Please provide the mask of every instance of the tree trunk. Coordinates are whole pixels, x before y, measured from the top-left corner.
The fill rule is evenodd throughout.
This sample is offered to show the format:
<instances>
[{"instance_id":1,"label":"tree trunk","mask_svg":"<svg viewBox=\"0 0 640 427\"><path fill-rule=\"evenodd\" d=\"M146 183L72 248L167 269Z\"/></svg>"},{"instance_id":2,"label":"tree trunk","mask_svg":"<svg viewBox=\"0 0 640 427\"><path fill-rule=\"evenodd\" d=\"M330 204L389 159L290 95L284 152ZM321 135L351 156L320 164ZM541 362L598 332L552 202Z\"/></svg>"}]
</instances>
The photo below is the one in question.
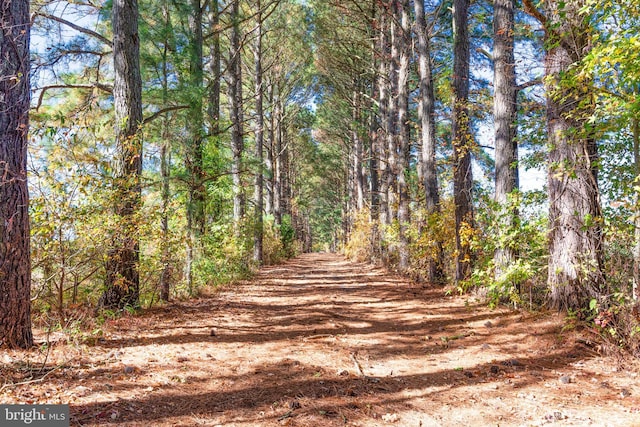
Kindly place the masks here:
<instances>
[{"instance_id":1,"label":"tree trunk","mask_svg":"<svg viewBox=\"0 0 640 427\"><path fill-rule=\"evenodd\" d=\"M517 142L515 138L516 128L517 98L514 52L514 0L494 0L494 47L493 51L494 71L494 115L495 137L495 200L501 208L499 220L500 224L500 231L506 235L515 225L518 213L509 203L509 195L518 189ZM507 245L497 246L494 256L495 272L496 281L514 261L516 255L513 248Z\"/></svg>"},{"instance_id":2,"label":"tree trunk","mask_svg":"<svg viewBox=\"0 0 640 427\"><path fill-rule=\"evenodd\" d=\"M550 209L549 218L549 241L550 247L548 273L551 307L560 310L586 308L589 299L599 297L603 283L601 213L597 180L597 147L592 135L588 133L585 123L592 113L593 103L589 89L589 82L574 75L570 67L587 54L590 44L588 27L579 14L579 5L552 0L547 3L547 45L551 46L545 58L547 98L547 131L550 145L548 176Z\"/></svg>"},{"instance_id":3,"label":"tree trunk","mask_svg":"<svg viewBox=\"0 0 640 427\"><path fill-rule=\"evenodd\" d=\"M401 31L398 24L400 20L398 13L396 2L392 6L392 14L390 26L391 50L388 73L389 84L387 121L387 188L388 222L390 223L397 218L398 200L398 189L397 185L398 163L398 73L401 44Z\"/></svg>"},{"instance_id":4,"label":"tree trunk","mask_svg":"<svg viewBox=\"0 0 640 427\"><path fill-rule=\"evenodd\" d=\"M255 177L254 199L255 205L254 255L254 260L261 265L263 256L263 171L264 167L263 148L264 123L263 106L262 64L262 26L261 1L257 0L256 7L258 11L256 17L257 25L256 30L254 52L255 69L256 125L255 133L256 145L256 158L258 166Z\"/></svg>"},{"instance_id":5,"label":"tree trunk","mask_svg":"<svg viewBox=\"0 0 640 427\"><path fill-rule=\"evenodd\" d=\"M363 162L363 142L360 133L361 108L360 103L359 84L356 80L354 84L353 101L352 128L353 156L353 173L355 188L355 208L358 212L364 208L364 185Z\"/></svg>"},{"instance_id":6,"label":"tree trunk","mask_svg":"<svg viewBox=\"0 0 640 427\"><path fill-rule=\"evenodd\" d=\"M211 39L210 51L209 70L210 76L208 112L210 123L210 132L216 142L219 142L220 131L220 127L219 123L220 119L221 69L221 55L220 38L219 19L219 0L211 0L209 16L210 25L213 32Z\"/></svg>"},{"instance_id":7,"label":"tree trunk","mask_svg":"<svg viewBox=\"0 0 640 427\"><path fill-rule=\"evenodd\" d=\"M106 288L100 302L101 307L122 309L126 306L138 307L139 303L139 242L137 217L141 203L142 141L140 126L142 122L141 81L139 58L138 5L136 0L114 0L112 14L114 70L114 85L113 89L117 156L114 163L114 174L116 190L114 212L119 226L114 232L112 246L107 255L106 268Z\"/></svg>"},{"instance_id":8,"label":"tree trunk","mask_svg":"<svg viewBox=\"0 0 640 427\"><path fill-rule=\"evenodd\" d=\"M473 145L468 112L469 78L469 60L470 56L468 28L467 29L468 18L469 0L454 0L453 7L454 66L453 75L453 89L454 99L452 125L454 176L454 186L456 253L455 259L456 273L455 278L456 282L470 278L472 258L467 230L473 227L472 182L471 156Z\"/></svg>"},{"instance_id":9,"label":"tree trunk","mask_svg":"<svg viewBox=\"0 0 640 427\"><path fill-rule=\"evenodd\" d=\"M640 300L640 194L636 192L634 230L635 243L634 248L633 281L633 298L636 300ZM635 115L632 119L633 150L634 158L634 164L636 180L640 179L640 121Z\"/></svg>"},{"instance_id":10,"label":"tree trunk","mask_svg":"<svg viewBox=\"0 0 640 427\"><path fill-rule=\"evenodd\" d=\"M409 84L410 38L409 5L407 0L398 2L398 12L401 26L397 36L399 47L398 82L398 97L397 101L398 109L398 184L399 206L398 210L399 232L399 263L398 267L401 272L408 272L410 257L407 229L410 224L409 197L407 178L409 165L410 145L410 133L408 112L409 104Z\"/></svg>"},{"instance_id":11,"label":"tree trunk","mask_svg":"<svg viewBox=\"0 0 640 427\"><path fill-rule=\"evenodd\" d=\"M280 135L279 138L280 153L281 163L280 161L281 171L280 175L281 181L280 187L281 189L281 211L283 215L291 215L292 212L291 205L292 196L291 163L289 144L287 133L288 128L284 121L286 116L286 107L281 98L280 101L280 109L282 113L282 122L278 127Z\"/></svg>"},{"instance_id":12,"label":"tree trunk","mask_svg":"<svg viewBox=\"0 0 640 427\"><path fill-rule=\"evenodd\" d=\"M189 71L188 82L190 90L187 100L189 107L186 119L186 130L185 165L189 178L187 208L187 230L185 274L188 289L191 293L194 287L193 278L193 265L197 257L200 239L205 231L205 216L204 212L205 200L205 195L203 161L203 137L204 121L202 96L203 82L203 58L202 9L199 0L190 0L189 16L188 20L189 30L188 50L189 56Z\"/></svg>"},{"instance_id":13,"label":"tree trunk","mask_svg":"<svg viewBox=\"0 0 640 427\"><path fill-rule=\"evenodd\" d=\"M168 211L170 203L170 176L171 154L170 121L170 116L165 115L163 119L162 142L160 155L161 159L162 201L161 226L162 240L161 256L162 270L159 287L160 289L160 299L163 301L169 301L170 297L171 279L169 234L169 215ZM168 66L168 56L170 44L168 37L164 39L163 54L162 74L163 104L167 106L168 100L169 75ZM163 1L163 11L165 24L168 28L170 24L170 14L167 0Z\"/></svg>"},{"instance_id":14,"label":"tree trunk","mask_svg":"<svg viewBox=\"0 0 640 427\"><path fill-rule=\"evenodd\" d=\"M381 224L389 224L391 219L389 215L388 190L388 176L389 170L387 162L387 136L390 130L388 128L389 122L388 118L389 88L389 36L388 32L390 19L387 8L383 6L380 15L379 46L378 91L379 113L379 121L380 125L376 134L376 156L379 160L379 167L380 171L379 176L379 216Z\"/></svg>"},{"instance_id":15,"label":"tree trunk","mask_svg":"<svg viewBox=\"0 0 640 427\"><path fill-rule=\"evenodd\" d=\"M189 75L190 95L188 101L190 106L187 117L187 129L188 135L187 145L186 166L190 181L189 198L187 213L191 218L192 228L189 232L195 248L200 237L205 232L205 216L204 212L205 202L205 195L203 161L203 138L204 122L202 89L203 91L203 44L202 21L203 15L200 0L190 0L191 5L189 16Z\"/></svg>"},{"instance_id":16,"label":"tree trunk","mask_svg":"<svg viewBox=\"0 0 640 427\"><path fill-rule=\"evenodd\" d=\"M230 40L230 56L228 70L229 77L228 84L230 107L230 114L232 123L231 136L232 162L231 169L233 184L233 216L234 226L236 234L240 232L239 228L241 220L244 216L244 202L241 172L242 174L242 155L244 150L243 133L243 117L242 72L241 55L240 32L240 15L239 0L233 0L231 8L232 29Z\"/></svg>"},{"instance_id":17,"label":"tree trunk","mask_svg":"<svg viewBox=\"0 0 640 427\"><path fill-rule=\"evenodd\" d=\"M414 6L416 25L418 62L420 78L420 95L418 101L418 117L420 125L420 133L422 146L419 161L419 168L422 178L422 183L425 194L425 206L427 215L439 214L440 210L440 200L438 186L436 163L435 105L435 97L430 55L430 44L424 8L422 1L414 1ZM425 279L429 282L440 282L443 278L443 264L444 258L442 241L433 242L434 250L429 258Z\"/></svg>"},{"instance_id":18,"label":"tree trunk","mask_svg":"<svg viewBox=\"0 0 640 427\"><path fill-rule=\"evenodd\" d=\"M374 107L374 100L378 91L377 84L377 79L373 79L371 86L370 100L366 103L366 107L369 112L368 116L369 124L369 150L368 154L369 160L368 166L369 170L369 185L370 217L372 222L377 222L379 219L380 206L379 183L379 162L378 125ZM372 55L375 57L375 43L372 47ZM376 69L375 58L372 61L372 68Z\"/></svg>"},{"instance_id":19,"label":"tree trunk","mask_svg":"<svg viewBox=\"0 0 640 427\"><path fill-rule=\"evenodd\" d=\"M265 203L265 213L268 215L275 215L274 209L275 203L274 199L275 197L275 132L276 125L275 120L274 95L274 85L268 82L267 87L267 95L268 105L271 106L271 111L267 135L266 154L266 162L265 166L266 176L266 181L265 179L267 193Z\"/></svg>"},{"instance_id":20,"label":"tree trunk","mask_svg":"<svg viewBox=\"0 0 640 427\"><path fill-rule=\"evenodd\" d=\"M30 88L30 68L29 51L30 29L29 2L25 0L0 0L0 167L2 171L0 185L0 347L5 346L12 348L27 348L33 345L30 311L30 296L31 278L29 222L28 209L29 198L27 183L27 151L29 124Z\"/></svg>"},{"instance_id":21,"label":"tree trunk","mask_svg":"<svg viewBox=\"0 0 640 427\"><path fill-rule=\"evenodd\" d=\"M280 225L282 224L282 209L283 193L282 189L283 175L283 170L282 153L283 149L282 132L282 125L283 117L279 95L274 98L273 125L273 133L274 138L271 142L274 144L273 155L273 206L274 220L275 224Z\"/></svg>"}]
</instances>

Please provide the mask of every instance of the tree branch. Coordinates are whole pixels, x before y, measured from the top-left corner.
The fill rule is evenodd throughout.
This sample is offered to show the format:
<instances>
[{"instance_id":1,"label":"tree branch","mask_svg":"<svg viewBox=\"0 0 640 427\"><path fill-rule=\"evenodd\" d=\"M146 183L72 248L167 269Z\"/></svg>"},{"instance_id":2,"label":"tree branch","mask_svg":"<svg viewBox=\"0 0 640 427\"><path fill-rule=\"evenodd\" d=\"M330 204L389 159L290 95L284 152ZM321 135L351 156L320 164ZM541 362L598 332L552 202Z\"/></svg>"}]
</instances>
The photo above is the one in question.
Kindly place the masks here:
<instances>
[{"instance_id":1,"label":"tree branch","mask_svg":"<svg viewBox=\"0 0 640 427\"><path fill-rule=\"evenodd\" d=\"M101 41L111 47L113 42L102 35L96 32L80 26L59 17L46 13L38 12L37 15L47 19L49 19L65 25L77 31L91 36Z\"/></svg>"},{"instance_id":2,"label":"tree branch","mask_svg":"<svg viewBox=\"0 0 640 427\"><path fill-rule=\"evenodd\" d=\"M493 57L491 53L486 50L482 48L476 48L476 52L481 54L483 55L491 61L493 62Z\"/></svg>"},{"instance_id":3,"label":"tree branch","mask_svg":"<svg viewBox=\"0 0 640 427\"><path fill-rule=\"evenodd\" d=\"M40 88L41 91L38 100L35 110L38 110L42 104L43 98L46 91L52 89L81 88L90 89L94 89L96 88L108 93L112 93L114 89L110 86L105 84L97 83L91 84L64 84L50 85Z\"/></svg>"},{"instance_id":4,"label":"tree branch","mask_svg":"<svg viewBox=\"0 0 640 427\"><path fill-rule=\"evenodd\" d=\"M143 119L143 124L146 124L152 121L163 114L167 113L167 112L191 108L191 106L189 105L180 105L176 106L172 106L164 108L154 113L150 116L146 118Z\"/></svg>"},{"instance_id":5,"label":"tree branch","mask_svg":"<svg viewBox=\"0 0 640 427\"><path fill-rule=\"evenodd\" d=\"M542 83L543 82L543 78L542 77L538 77L538 78L529 81L516 86L516 90L519 91L523 90L528 88Z\"/></svg>"},{"instance_id":6,"label":"tree branch","mask_svg":"<svg viewBox=\"0 0 640 427\"><path fill-rule=\"evenodd\" d=\"M542 25L546 27L547 19L535 6L532 1L533 0L523 0L524 12L537 19Z\"/></svg>"}]
</instances>

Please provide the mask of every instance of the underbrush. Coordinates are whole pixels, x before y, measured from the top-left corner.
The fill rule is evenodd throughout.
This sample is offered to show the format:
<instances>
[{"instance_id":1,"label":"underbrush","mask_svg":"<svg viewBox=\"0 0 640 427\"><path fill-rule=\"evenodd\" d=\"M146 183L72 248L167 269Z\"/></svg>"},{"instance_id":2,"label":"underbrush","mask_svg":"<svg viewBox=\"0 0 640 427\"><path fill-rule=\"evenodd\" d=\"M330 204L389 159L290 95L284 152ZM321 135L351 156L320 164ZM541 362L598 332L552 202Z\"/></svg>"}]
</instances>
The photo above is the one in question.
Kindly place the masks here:
<instances>
[{"instance_id":1,"label":"underbrush","mask_svg":"<svg viewBox=\"0 0 640 427\"><path fill-rule=\"evenodd\" d=\"M453 201L444 199L440 212L429 214L416 209L412 213L412 223L406 227L409 238L410 266L404 274L419 282L425 281L430 275L428 271L436 266L441 275L441 284L448 284L451 291L462 293L472 293L491 306L506 304L514 308L537 310L546 305L548 293L547 282L548 249L547 236L548 223L545 195L539 192L513 194L507 206L497 206L488 195L478 196L474 230L466 234L474 254L472 275L469 279L454 284L455 228ZM606 351L629 354L636 358L640 357L640 303L633 298L632 281L634 232L623 218L616 223L605 223L604 265L606 280L600 291L600 297L591 301L589 306L568 314L568 319L579 322L596 336ZM382 263L391 270L397 270L400 244L398 221L387 224L371 221L369 211L363 210L352 219L351 232L342 252L349 258L360 261ZM493 256L498 248L509 248L514 255L514 259L498 273Z\"/></svg>"},{"instance_id":2,"label":"underbrush","mask_svg":"<svg viewBox=\"0 0 640 427\"><path fill-rule=\"evenodd\" d=\"M64 336L66 341L80 343L97 339L100 335L100 326L105 322L124 315L134 315L138 309L126 306L123 310L95 309L104 288L104 260L109 248L107 238L97 238L101 233L94 233L89 236L79 235L72 240L66 237L54 243L34 235L33 253L32 310L34 324L49 333ZM182 300L215 292L219 287L250 278L260 266L253 259L253 239L254 225L249 221L242 223L238 233L229 222L211 224L193 251L192 280L188 281L186 275L187 236L182 221L171 224L171 232L164 241L159 240L157 231L149 223L156 219L150 211L140 229L141 250L139 267L140 279L140 308L148 308L163 304L159 297L161 276L167 267L167 278L170 284L170 300ZM297 240L289 216L284 216L281 225L276 224L273 217L265 217L263 227L263 265L277 264L299 253L301 245ZM93 224L110 225L97 219ZM163 253L168 253L168 257L163 259Z\"/></svg>"}]
</instances>

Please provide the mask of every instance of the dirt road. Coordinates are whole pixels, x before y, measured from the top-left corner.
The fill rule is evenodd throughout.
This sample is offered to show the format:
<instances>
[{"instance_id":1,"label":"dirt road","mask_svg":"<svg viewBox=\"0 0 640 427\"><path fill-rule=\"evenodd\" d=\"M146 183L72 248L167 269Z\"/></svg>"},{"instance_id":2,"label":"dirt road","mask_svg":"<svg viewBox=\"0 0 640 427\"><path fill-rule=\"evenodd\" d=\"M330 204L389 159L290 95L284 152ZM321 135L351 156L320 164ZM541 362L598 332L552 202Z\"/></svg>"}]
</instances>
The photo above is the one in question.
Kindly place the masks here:
<instances>
[{"instance_id":1,"label":"dirt road","mask_svg":"<svg viewBox=\"0 0 640 427\"><path fill-rule=\"evenodd\" d=\"M563 323L558 315L530 315L504 309L490 310L469 297L446 296L442 288L424 288L366 265L350 263L333 254L308 254L276 267L265 268L255 279L208 297L159 307L139 316L126 316L105 326L103 337L90 345L54 345L48 362L57 367L40 383L6 387L0 393L2 402L71 403L72 425L165 426L488 426L625 426L640 425L640 390L635 373L618 369L613 360L599 356L581 341L575 331L560 333Z\"/></svg>"}]
</instances>

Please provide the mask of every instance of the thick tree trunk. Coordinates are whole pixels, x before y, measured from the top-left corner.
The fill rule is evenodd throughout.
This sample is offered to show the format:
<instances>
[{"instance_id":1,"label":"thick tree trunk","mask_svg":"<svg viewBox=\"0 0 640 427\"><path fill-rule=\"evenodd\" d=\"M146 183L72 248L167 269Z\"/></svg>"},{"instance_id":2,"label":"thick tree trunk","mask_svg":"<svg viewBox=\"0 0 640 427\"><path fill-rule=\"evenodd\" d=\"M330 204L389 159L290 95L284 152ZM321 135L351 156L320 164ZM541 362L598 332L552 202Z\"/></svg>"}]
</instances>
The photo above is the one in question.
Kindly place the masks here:
<instances>
[{"instance_id":1,"label":"thick tree trunk","mask_svg":"<svg viewBox=\"0 0 640 427\"><path fill-rule=\"evenodd\" d=\"M399 263L398 267L401 272L408 271L410 264L409 241L407 230L410 224L409 193L407 179L410 150L410 133L408 112L409 104L409 85L410 33L409 4L408 0L398 1L398 15L400 19L400 30L397 35L399 47L398 82L398 98L397 102L398 108L398 187L399 205L398 210L399 232Z\"/></svg>"},{"instance_id":2,"label":"thick tree trunk","mask_svg":"<svg viewBox=\"0 0 640 427\"><path fill-rule=\"evenodd\" d=\"M420 125L421 149L419 164L425 196L425 207L428 215L440 213L440 201L437 176L436 161L435 108L435 97L431 65L429 37L424 8L422 1L414 1L414 6L416 25L418 62L420 78L420 96L418 100L418 117ZM427 282L440 282L443 278L443 262L444 258L442 242L433 242L434 250L428 261L427 271L425 273Z\"/></svg>"},{"instance_id":3,"label":"thick tree trunk","mask_svg":"<svg viewBox=\"0 0 640 427\"><path fill-rule=\"evenodd\" d=\"M495 135L495 201L501 206L500 225L500 230L506 233L513 227L516 220L517 211L509 206L509 195L518 189L517 144L515 137L517 106L517 95L514 54L514 0L494 0L494 47L493 51L494 69L494 113ZM495 272L496 281L514 261L516 255L513 248L504 245L496 248L494 256Z\"/></svg>"},{"instance_id":4,"label":"thick tree trunk","mask_svg":"<svg viewBox=\"0 0 640 427\"><path fill-rule=\"evenodd\" d=\"M29 51L30 29L29 2L25 0L0 0L0 168L2 172L0 180L0 347L27 348L33 345L30 311L30 297L31 277L29 224L28 207L29 199L27 183L27 151L29 123L30 89L30 70Z\"/></svg>"},{"instance_id":5,"label":"thick tree trunk","mask_svg":"<svg viewBox=\"0 0 640 427\"><path fill-rule=\"evenodd\" d=\"M579 14L578 6L572 3L549 1L547 12L547 33L549 49L545 61L547 94L547 129L550 149L549 156L548 180L550 207L549 220L549 241L550 247L548 273L550 306L559 310L585 308L590 299L600 296L603 283L601 215L597 177L597 148L592 135L588 134L584 125L591 114L593 106L588 83L571 74L571 66L587 54L590 45L588 29Z\"/></svg>"},{"instance_id":6,"label":"thick tree trunk","mask_svg":"<svg viewBox=\"0 0 640 427\"><path fill-rule=\"evenodd\" d=\"M468 112L469 78L469 63L470 55L468 30L467 26L468 18L469 0L454 0L453 12L454 56L453 85L454 100L452 125L454 174L454 188L456 243L456 254L455 258L456 270L455 278L456 282L470 278L472 260L472 256L466 230L473 227L472 182L471 154L474 144L470 130L470 122Z\"/></svg>"},{"instance_id":7,"label":"thick tree trunk","mask_svg":"<svg viewBox=\"0 0 640 427\"><path fill-rule=\"evenodd\" d=\"M142 122L141 81L139 58L138 5L136 0L114 0L112 14L114 68L115 72L113 93L114 101L117 156L114 163L116 193L114 211L119 227L114 232L112 246L107 256L106 267L106 288L100 302L101 307L121 309L127 306L139 306L139 242L137 216L141 203L142 141L140 127Z\"/></svg>"},{"instance_id":8,"label":"thick tree trunk","mask_svg":"<svg viewBox=\"0 0 640 427\"><path fill-rule=\"evenodd\" d=\"M257 24L256 29L254 52L255 70L255 90L256 118L255 125L256 153L255 153L258 166L255 176L254 199L255 207L254 252L254 260L261 265L263 256L263 170L264 166L263 149L264 122L263 107L262 63L262 26L261 1L257 0L256 7L258 11L256 17Z\"/></svg>"}]
</instances>

